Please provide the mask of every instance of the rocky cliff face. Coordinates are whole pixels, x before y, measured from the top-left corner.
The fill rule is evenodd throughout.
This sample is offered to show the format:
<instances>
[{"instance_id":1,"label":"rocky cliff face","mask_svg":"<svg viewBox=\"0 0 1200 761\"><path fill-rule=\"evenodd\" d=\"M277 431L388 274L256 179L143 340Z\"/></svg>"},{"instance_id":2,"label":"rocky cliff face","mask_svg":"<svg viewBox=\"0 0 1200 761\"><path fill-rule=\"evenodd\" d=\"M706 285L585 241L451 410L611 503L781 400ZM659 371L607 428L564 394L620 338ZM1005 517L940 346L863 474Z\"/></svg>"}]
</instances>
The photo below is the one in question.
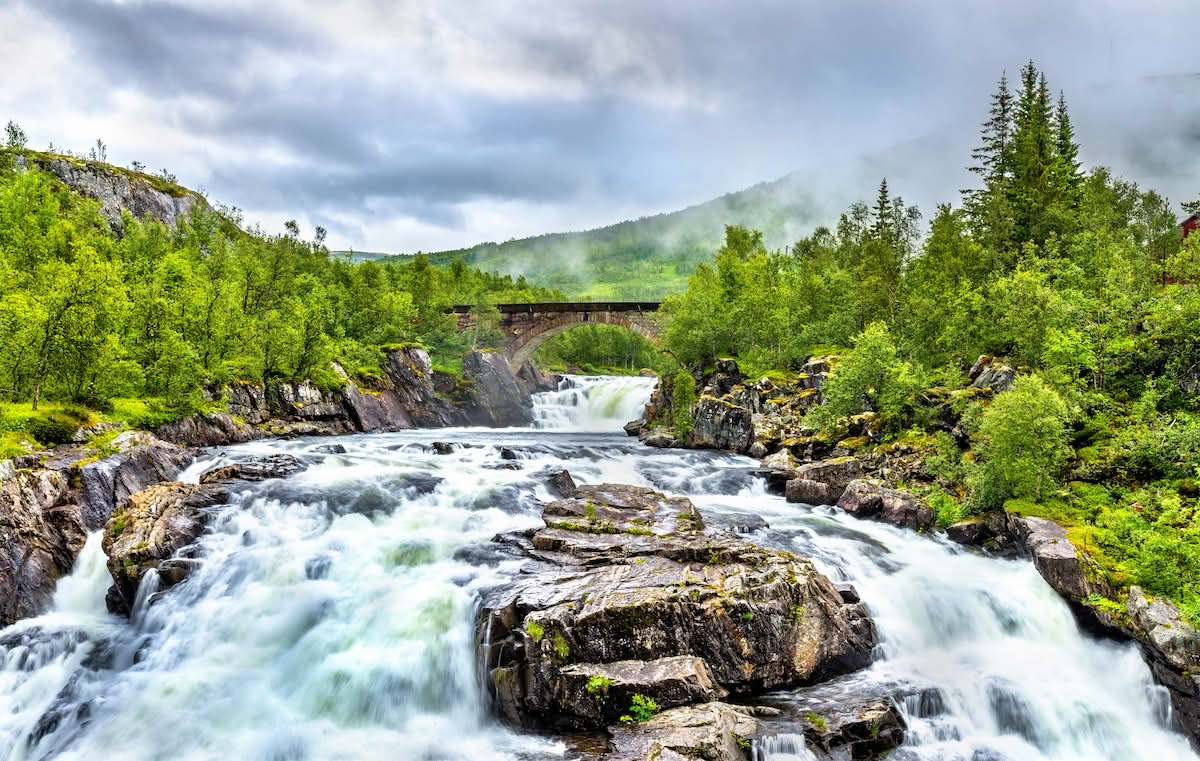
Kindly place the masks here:
<instances>
[{"instance_id":1,"label":"rocky cliff face","mask_svg":"<svg viewBox=\"0 0 1200 761\"><path fill-rule=\"evenodd\" d=\"M118 455L81 466L72 462L88 453L74 449L51 458L48 467L42 467L40 455L0 463L0 628L41 612L50 600L57 579L71 571L89 531L102 527L109 519L116 504L153 483L175 476L192 458L191 452L140 432L128 432L114 440Z\"/></svg>"},{"instance_id":2,"label":"rocky cliff face","mask_svg":"<svg viewBox=\"0 0 1200 761\"><path fill-rule=\"evenodd\" d=\"M199 195L178 187L156 182L135 173L98 163L32 153L30 158L19 154L15 160L19 169L35 164L56 176L78 194L101 201L101 214L120 232L122 211L127 210L139 219L155 218L173 229L179 220L197 206L206 206L207 202Z\"/></svg>"},{"instance_id":3,"label":"rocky cliff face","mask_svg":"<svg viewBox=\"0 0 1200 761\"><path fill-rule=\"evenodd\" d=\"M384 377L373 386L358 385L334 365L347 384L341 391L323 391L310 382L273 384L268 386L235 383L212 396L228 395L229 413L194 416L165 425L155 432L161 439L199 447L247 441L270 435L294 436L380 432L465 425L503 427L528 425L532 421L530 393L554 387L552 381L531 366L523 367L519 379L502 353L472 351L464 360L465 383L442 392L446 382L436 376L426 350L414 347L388 351Z\"/></svg>"},{"instance_id":4,"label":"rocky cliff face","mask_svg":"<svg viewBox=\"0 0 1200 761\"><path fill-rule=\"evenodd\" d=\"M532 423L530 388L518 381L504 355L497 352L474 351L464 358L464 375L470 386L471 403L466 406L466 414L471 424L496 427L524 426Z\"/></svg>"}]
</instances>

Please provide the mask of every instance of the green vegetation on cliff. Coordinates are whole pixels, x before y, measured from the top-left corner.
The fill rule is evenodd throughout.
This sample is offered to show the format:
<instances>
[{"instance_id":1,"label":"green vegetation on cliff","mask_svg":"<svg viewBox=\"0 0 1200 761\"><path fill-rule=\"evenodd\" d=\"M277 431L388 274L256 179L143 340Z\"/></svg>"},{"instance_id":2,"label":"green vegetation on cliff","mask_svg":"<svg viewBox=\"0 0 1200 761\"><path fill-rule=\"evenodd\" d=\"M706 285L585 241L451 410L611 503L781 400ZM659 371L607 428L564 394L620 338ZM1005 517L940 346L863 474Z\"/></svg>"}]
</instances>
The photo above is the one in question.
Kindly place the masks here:
<instances>
[{"instance_id":1,"label":"green vegetation on cliff","mask_svg":"<svg viewBox=\"0 0 1200 761\"><path fill-rule=\"evenodd\" d=\"M311 378L324 387L342 384L329 368L337 360L351 374L367 380L380 376L381 347L415 340L425 344L440 364L454 367L467 347L496 341L495 330L456 334L454 317L442 309L456 303L479 304L482 311L497 302L563 300L563 294L505 276L482 273L458 263L442 270L420 256L401 264L353 263L329 255L320 228L312 240L302 240L298 226L290 221L281 235L243 229L235 212L222 213L197 203L173 230L155 220L123 216L119 235L100 213L100 203L73 192L43 165L60 157L13 147L0 152L0 303L0 401L37 408L47 400L71 402L106 412L117 398L151 399L147 415L165 418L201 408L203 386L237 380L259 382ZM123 175L169 194L141 173L87 161L88 170ZM5 450L20 448L19 437L6 437Z\"/></svg>"}]
</instances>

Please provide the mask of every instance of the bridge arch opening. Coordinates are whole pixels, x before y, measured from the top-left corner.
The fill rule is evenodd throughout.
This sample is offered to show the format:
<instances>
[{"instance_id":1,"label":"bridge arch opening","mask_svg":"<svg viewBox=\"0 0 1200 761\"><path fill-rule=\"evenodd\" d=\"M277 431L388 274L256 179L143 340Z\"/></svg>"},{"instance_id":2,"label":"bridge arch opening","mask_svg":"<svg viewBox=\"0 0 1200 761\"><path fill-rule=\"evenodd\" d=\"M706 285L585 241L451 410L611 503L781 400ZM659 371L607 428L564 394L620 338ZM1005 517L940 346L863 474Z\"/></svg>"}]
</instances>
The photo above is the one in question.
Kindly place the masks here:
<instances>
[{"instance_id":1,"label":"bridge arch opening","mask_svg":"<svg viewBox=\"0 0 1200 761\"><path fill-rule=\"evenodd\" d=\"M525 340L512 340L509 360L514 368L519 367L532 358L537 349L556 336L577 328L605 324L621 327L648 340L652 343L657 343L658 337L657 329L646 321L623 320L619 319L598 321L564 318L544 327L539 332L517 337Z\"/></svg>"}]
</instances>

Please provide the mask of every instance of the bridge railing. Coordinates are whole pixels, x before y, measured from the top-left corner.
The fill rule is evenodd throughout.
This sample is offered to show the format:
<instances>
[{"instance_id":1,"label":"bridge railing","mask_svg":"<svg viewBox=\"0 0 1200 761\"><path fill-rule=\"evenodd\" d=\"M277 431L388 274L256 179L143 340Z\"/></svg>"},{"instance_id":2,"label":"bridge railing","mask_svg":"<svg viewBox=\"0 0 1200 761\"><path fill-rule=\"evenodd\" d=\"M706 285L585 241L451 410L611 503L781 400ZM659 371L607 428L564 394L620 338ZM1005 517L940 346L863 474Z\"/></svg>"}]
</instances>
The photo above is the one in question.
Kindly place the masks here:
<instances>
[{"instance_id":1,"label":"bridge railing","mask_svg":"<svg viewBox=\"0 0 1200 761\"><path fill-rule=\"evenodd\" d=\"M566 303L542 303L498 304L496 309L503 314L546 312L575 313L584 312L655 312L661 307L661 302L568 302ZM475 308L471 305L456 305L446 309L445 313L468 314Z\"/></svg>"}]
</instances>

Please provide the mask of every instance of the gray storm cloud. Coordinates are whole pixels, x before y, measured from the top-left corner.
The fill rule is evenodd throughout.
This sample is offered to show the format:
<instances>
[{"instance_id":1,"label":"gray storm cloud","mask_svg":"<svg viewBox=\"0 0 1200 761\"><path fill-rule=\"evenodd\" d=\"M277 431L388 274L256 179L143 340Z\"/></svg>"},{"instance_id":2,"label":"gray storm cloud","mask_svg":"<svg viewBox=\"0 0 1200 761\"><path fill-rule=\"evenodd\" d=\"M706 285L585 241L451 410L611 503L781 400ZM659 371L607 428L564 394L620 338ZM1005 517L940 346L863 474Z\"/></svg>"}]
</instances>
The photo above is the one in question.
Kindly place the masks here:
<instances>
[{"instance_id":1,"label":"gray storm cloud","mask_svg":"<svg viewBox=\"0 0 1200 761\"><path fill-rule=\"evenodd\" d=\"M36 142L84 148L97 135L108 141L112 158L175 168L180 179L269 222L290 217L329 226L332 244L370 250L430 250L561 229L579 229L688 205L799 169L821 209L869 195L883 173L910 202L954 201L969 179L963 168L998 75L1033 57L1072 104L1085 158L1180 200L1199 194L1200 90L1197 59L1189 0L1129 4L1113 0L987 3L897 2L555 2L295 4L284 2L46 0L0 4L0 31L0 53L32 61L23 88L0 91L0 118L21 121Z\"/></svg>"}]
</instances>

